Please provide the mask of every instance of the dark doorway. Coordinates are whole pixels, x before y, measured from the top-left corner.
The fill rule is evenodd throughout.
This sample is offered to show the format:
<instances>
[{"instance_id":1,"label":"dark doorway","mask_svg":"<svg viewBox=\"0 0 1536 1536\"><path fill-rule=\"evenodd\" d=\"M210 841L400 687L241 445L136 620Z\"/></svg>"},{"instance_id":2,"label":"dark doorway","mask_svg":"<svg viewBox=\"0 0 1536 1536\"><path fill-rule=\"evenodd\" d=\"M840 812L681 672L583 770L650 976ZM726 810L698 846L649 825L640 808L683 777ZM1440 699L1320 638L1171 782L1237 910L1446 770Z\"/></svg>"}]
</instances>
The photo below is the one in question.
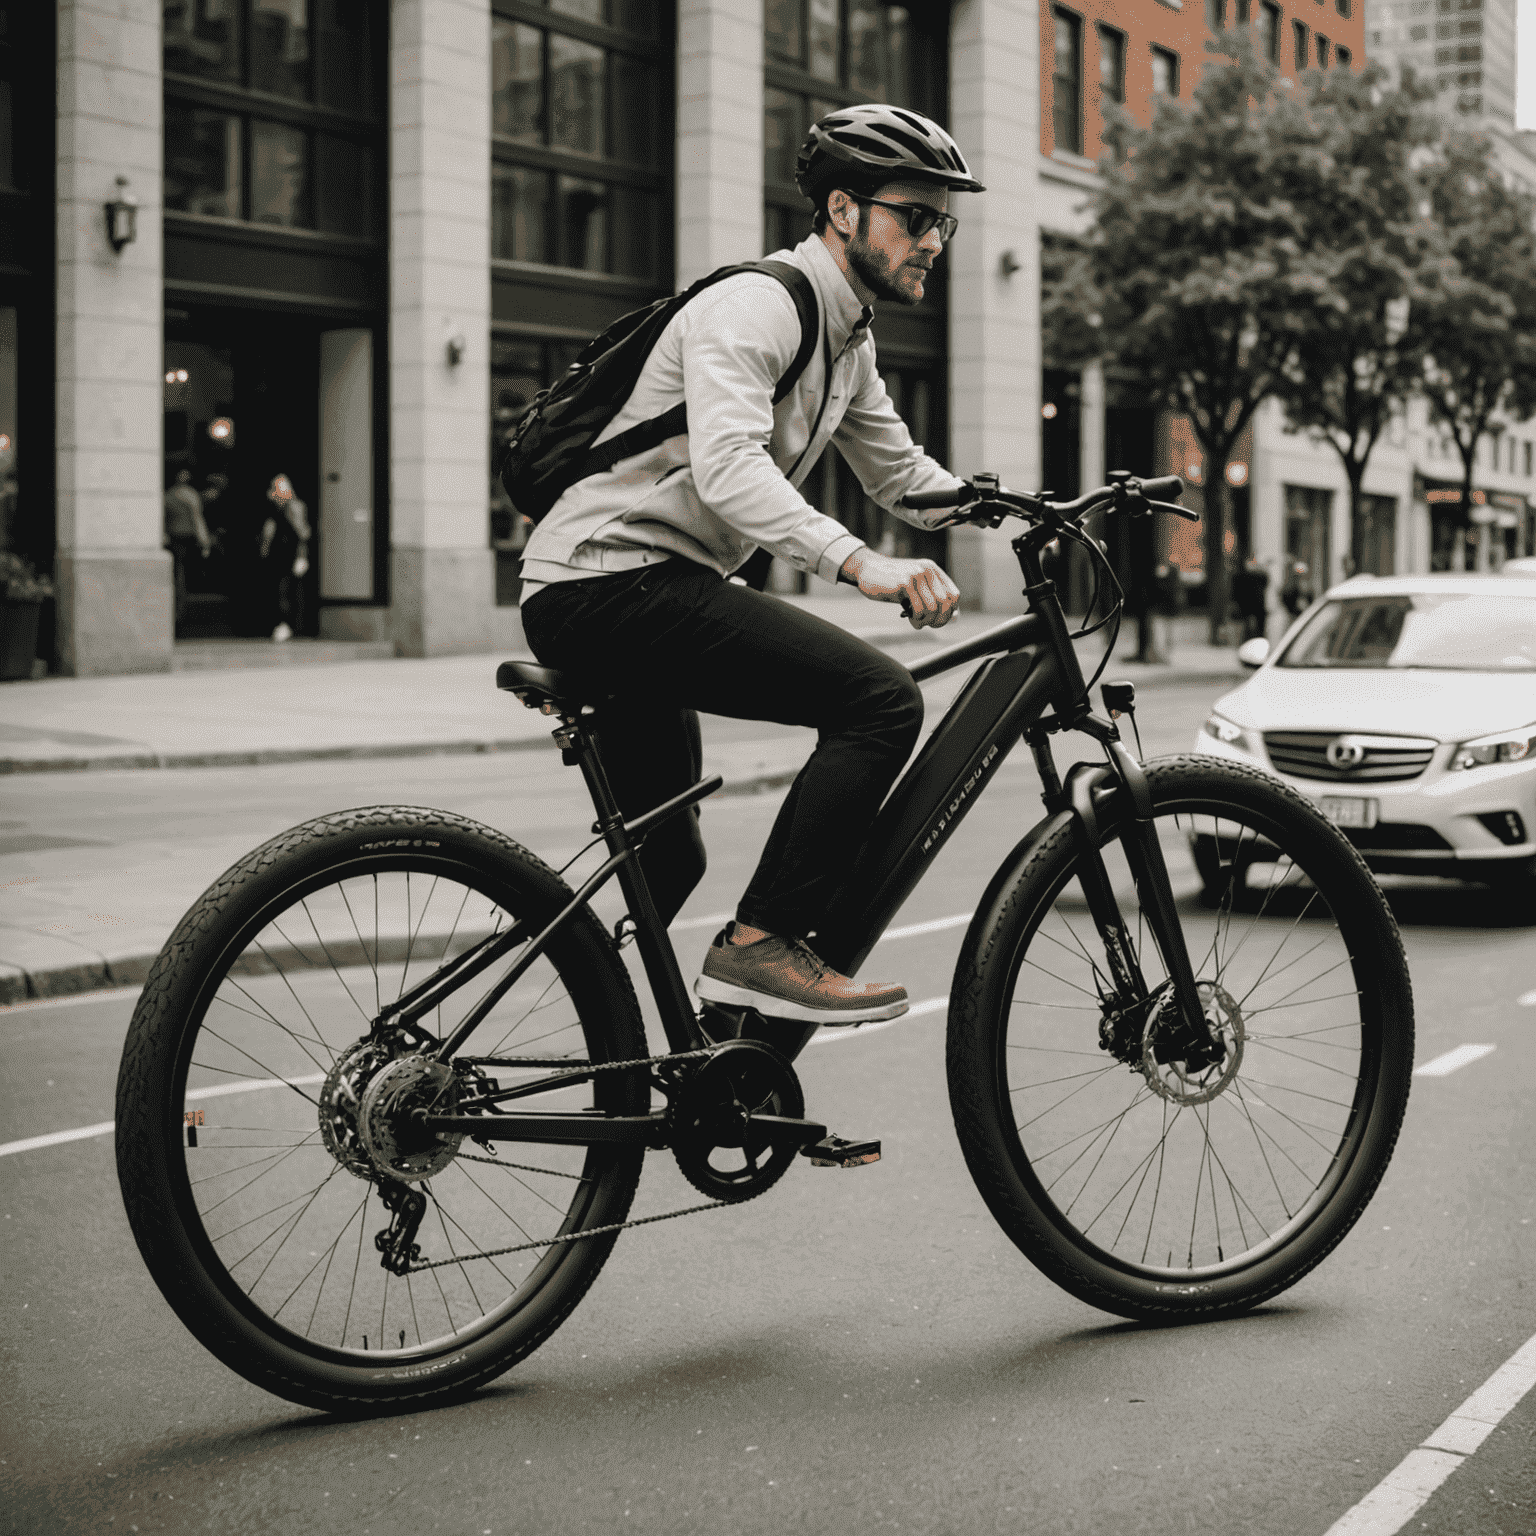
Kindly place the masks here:
<instances>
[{"instance_id":1,"label":"dark doorway","mask_svg":"<svg viewBox=\"0 0 1536 1536\"><path fill-rule=\"evenodd\" d=\"M267 635L278 621L274 560L262 558L263 529L269 517L281 514L266 494L276 475L286 475L306 509L310 535L307 573L301 577L295 633L312 636L318 632L319 510L319 358L321 322L310 318L242 310L166 311L164 410L165 486L169 492L184 471L200 499L211 547L206 557L185 532L187 522L168 495L167 523L182 535L171 540L178 567L177 639Z\"/></svg>"}]
</instances>

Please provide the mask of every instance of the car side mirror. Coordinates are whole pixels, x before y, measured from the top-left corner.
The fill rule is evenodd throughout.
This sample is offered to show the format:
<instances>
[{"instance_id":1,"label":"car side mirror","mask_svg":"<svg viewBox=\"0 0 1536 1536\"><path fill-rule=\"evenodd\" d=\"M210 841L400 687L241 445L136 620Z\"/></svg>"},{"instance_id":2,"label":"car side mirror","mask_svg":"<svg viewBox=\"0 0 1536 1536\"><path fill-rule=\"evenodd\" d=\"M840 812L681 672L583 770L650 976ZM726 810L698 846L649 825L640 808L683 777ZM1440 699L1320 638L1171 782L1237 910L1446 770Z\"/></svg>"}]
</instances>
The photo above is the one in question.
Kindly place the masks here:
<instances>
[{"instance_id":1,"label":"car side mirror","mask_svg":"<svg viewBox=\"0 0 1536 1536\"><path fill-rule=\"evenodd\" d=\"M1241 665L1250 669L1257 669L1267 660L1270 653L1270 643L1265 637L1254 637L1242 643L1237 650L1237 658Z\"/></svg>"}]
</instances>

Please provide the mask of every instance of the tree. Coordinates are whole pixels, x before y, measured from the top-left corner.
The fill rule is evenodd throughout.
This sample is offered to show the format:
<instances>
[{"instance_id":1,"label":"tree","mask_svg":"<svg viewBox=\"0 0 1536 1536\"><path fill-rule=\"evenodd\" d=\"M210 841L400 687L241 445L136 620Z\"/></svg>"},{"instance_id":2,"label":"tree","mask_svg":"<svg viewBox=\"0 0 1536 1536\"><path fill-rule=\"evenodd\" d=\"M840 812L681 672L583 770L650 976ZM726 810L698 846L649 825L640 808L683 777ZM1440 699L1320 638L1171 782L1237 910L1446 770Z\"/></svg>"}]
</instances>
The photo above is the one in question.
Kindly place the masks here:
<instances>
[{"instance_id":1,"label":"tree","mask_svg":"<svg viewBox=\"0 0 1536 1536\"><path fill-rule=\"evenodd\" d=\"M1435 97L1434 86L1418 84L1409 74L1396 89L1386 85L1387 71L1374 66L1358 74L1345 70L1311 73L1305 79L1304 118L1287 125L1303 134L1293 157L1294 196L1306 212L1303 257L1297 268L1313 285L1308 301L1296 305L1289 320L1294 346L1275 389L1293 430L1313 430L1336 450L1348 481L1353 537L1358 542L1362 525L1362 483L1371 455L1394 414L1403 408L1423 376L1426 296L1419 286L1419 273L1431 246L1431 232L1421 216L1422 191L1414 163L1441 136L1440 122L1424 105Z\"/></svg>"},{"instance_id":2,"label":"tree","mask_svg":"<svg viewBox=\"0 0 1536 1536\"><path fill-rule=\"evenodd\" d=\"M1302 262L1307 216L1297 201L1296 145L1306 138L1297 105L1278 85L1278 72L1255 54L1245 33L1233 32L1207 47L1231 63L1206 69L1189 105L1161 98L1153 122L1144 129L1120 112L1111 117L1085 252L1044 300L1043 317L1053 354L1098 357L1141 378L1151 402L1187 416L1204 457L1205 537L1212 642L1218 644L1229 605L1227 466L1234 446L1261 402L1278 388L1295 346L1294 310L1317 284ZM1083 333L1091 332L1097 343L1085 354Z\"/></svg>"},{"instance_id":3,"label":"tree","mask_svg":"<svg viewBox=\"0 0 1536 1536\"><path fill-rule=\"evenodd\" d=\"M1536 199L1506 184L1493 161L1490 143L1478 135L1455 135L1421 175L1436 242L1435 259L1426 265L1418 307L1426 352L1421 385L1433 420L1449 430L1462 461L1461 526L1465 529L1471 510L1476 452L1497 414L1524 420L1536 409Z\"/></svg>"}]
</instances>

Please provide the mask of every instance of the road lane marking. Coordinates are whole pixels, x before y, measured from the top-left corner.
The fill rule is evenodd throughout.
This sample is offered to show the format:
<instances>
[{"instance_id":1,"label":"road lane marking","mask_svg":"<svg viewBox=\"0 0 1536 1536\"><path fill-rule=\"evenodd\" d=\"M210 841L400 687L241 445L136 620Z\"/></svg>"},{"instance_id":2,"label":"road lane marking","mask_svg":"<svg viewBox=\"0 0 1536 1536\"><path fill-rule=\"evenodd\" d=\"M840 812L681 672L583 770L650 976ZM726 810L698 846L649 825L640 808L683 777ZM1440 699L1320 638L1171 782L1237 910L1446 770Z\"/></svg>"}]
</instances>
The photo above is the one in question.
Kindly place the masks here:
<instances>
[{"instance_id":1,"label":"road lane marking","mask_svg":"<svg viewBox=\"0 0 1536 1536\"><path fill-rule=\"evenodd\" d=\"M109 1121L89 1126L37 1136L0 1145L0 1157L70 1142L109 1134L114 1130L115 1122Z\"/></svg>"},{"instance_id":2,"label":"road lane marking","mask_svg":"<svg viewBox=\"0 0 1536 1536\"><path fill-rule=\"evenodd\" d=\"M1435 1058L1416 1069L1412 1075L1416 1077L1442 1077L1447 1076L1465 1066L1494 1052L1497 1047L1492 1044L1464 1044Z\"/></svg>"},{"instance_id":3,"label":"road lane marking","mask_svg":"<svg viewBox=\"0 0 1536 1536\"><path fill-rule=\"evenodd\" d=\"M75 1141L112 1134L116 1122L109 1121L12 1142L0 1145L0 1157ZM226 1084L188 1091L184 1098L189 1101L215 1098L284 1086L310 1086L325 1081L324 1074L309 1074L285 1080L273 1078Z\"/></svg>"},{"instance_id":4,"label":"road lane marking","mask_svg":"<svg viewBox=\"0 0 1536 1536\"><path fill-rule=\"evenodd\" d=\"M906 1013L895 1018L854 1026L840 1026L824 1027L808 1042L813 1045L825 1044L867 1035L911 1018L947 1009L949 1000L947 995L925 1000L911 1005Z\"/></svg>"},{"instance_id":5,"label":"road lane marking","mask_svg":"<svg viewBox=\"0 0 1536 1536\"><path fill-rule=\"evenodd\" d=\"M1370 1492L1329 1528L1325 1536L1393 1536L1425 1505L1436 1490L1479 1446L1536 1383L1536 1336L1532 1337Z\"/></svg>"}]
</instances>

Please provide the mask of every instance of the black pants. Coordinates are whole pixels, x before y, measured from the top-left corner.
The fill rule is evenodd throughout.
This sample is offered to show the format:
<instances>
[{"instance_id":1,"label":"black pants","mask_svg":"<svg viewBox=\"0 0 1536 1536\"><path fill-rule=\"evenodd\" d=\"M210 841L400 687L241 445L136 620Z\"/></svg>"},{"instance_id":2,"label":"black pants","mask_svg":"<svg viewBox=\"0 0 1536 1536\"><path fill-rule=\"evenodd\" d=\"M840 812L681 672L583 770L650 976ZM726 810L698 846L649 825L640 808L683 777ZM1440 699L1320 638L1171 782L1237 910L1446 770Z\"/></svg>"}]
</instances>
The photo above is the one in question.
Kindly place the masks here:
<instances>
[{"instance_id":1,"label":"black pants","mask_svg":"<svg viewBox=\"0 0 1536 1536\"><path fill-rule=\"evenodd\" d=\"M548 586L531 596L521 613L528 642L542 663L616 689L620 696L598 716L599 741L619 806L631 818L686 788L702 776L698 712L816 728L819 742L786 796L761 859L737 910L738 921L779 935L802 937L816 930L863 845L881 802L915 745L924 713L921 693L905 667L841 629L685 560L675 558L637 571ZM640 861L663 921L671 921L705 872L705 854L696 816L676 816L648 839Z\"/></svg>"}]
</instances>

